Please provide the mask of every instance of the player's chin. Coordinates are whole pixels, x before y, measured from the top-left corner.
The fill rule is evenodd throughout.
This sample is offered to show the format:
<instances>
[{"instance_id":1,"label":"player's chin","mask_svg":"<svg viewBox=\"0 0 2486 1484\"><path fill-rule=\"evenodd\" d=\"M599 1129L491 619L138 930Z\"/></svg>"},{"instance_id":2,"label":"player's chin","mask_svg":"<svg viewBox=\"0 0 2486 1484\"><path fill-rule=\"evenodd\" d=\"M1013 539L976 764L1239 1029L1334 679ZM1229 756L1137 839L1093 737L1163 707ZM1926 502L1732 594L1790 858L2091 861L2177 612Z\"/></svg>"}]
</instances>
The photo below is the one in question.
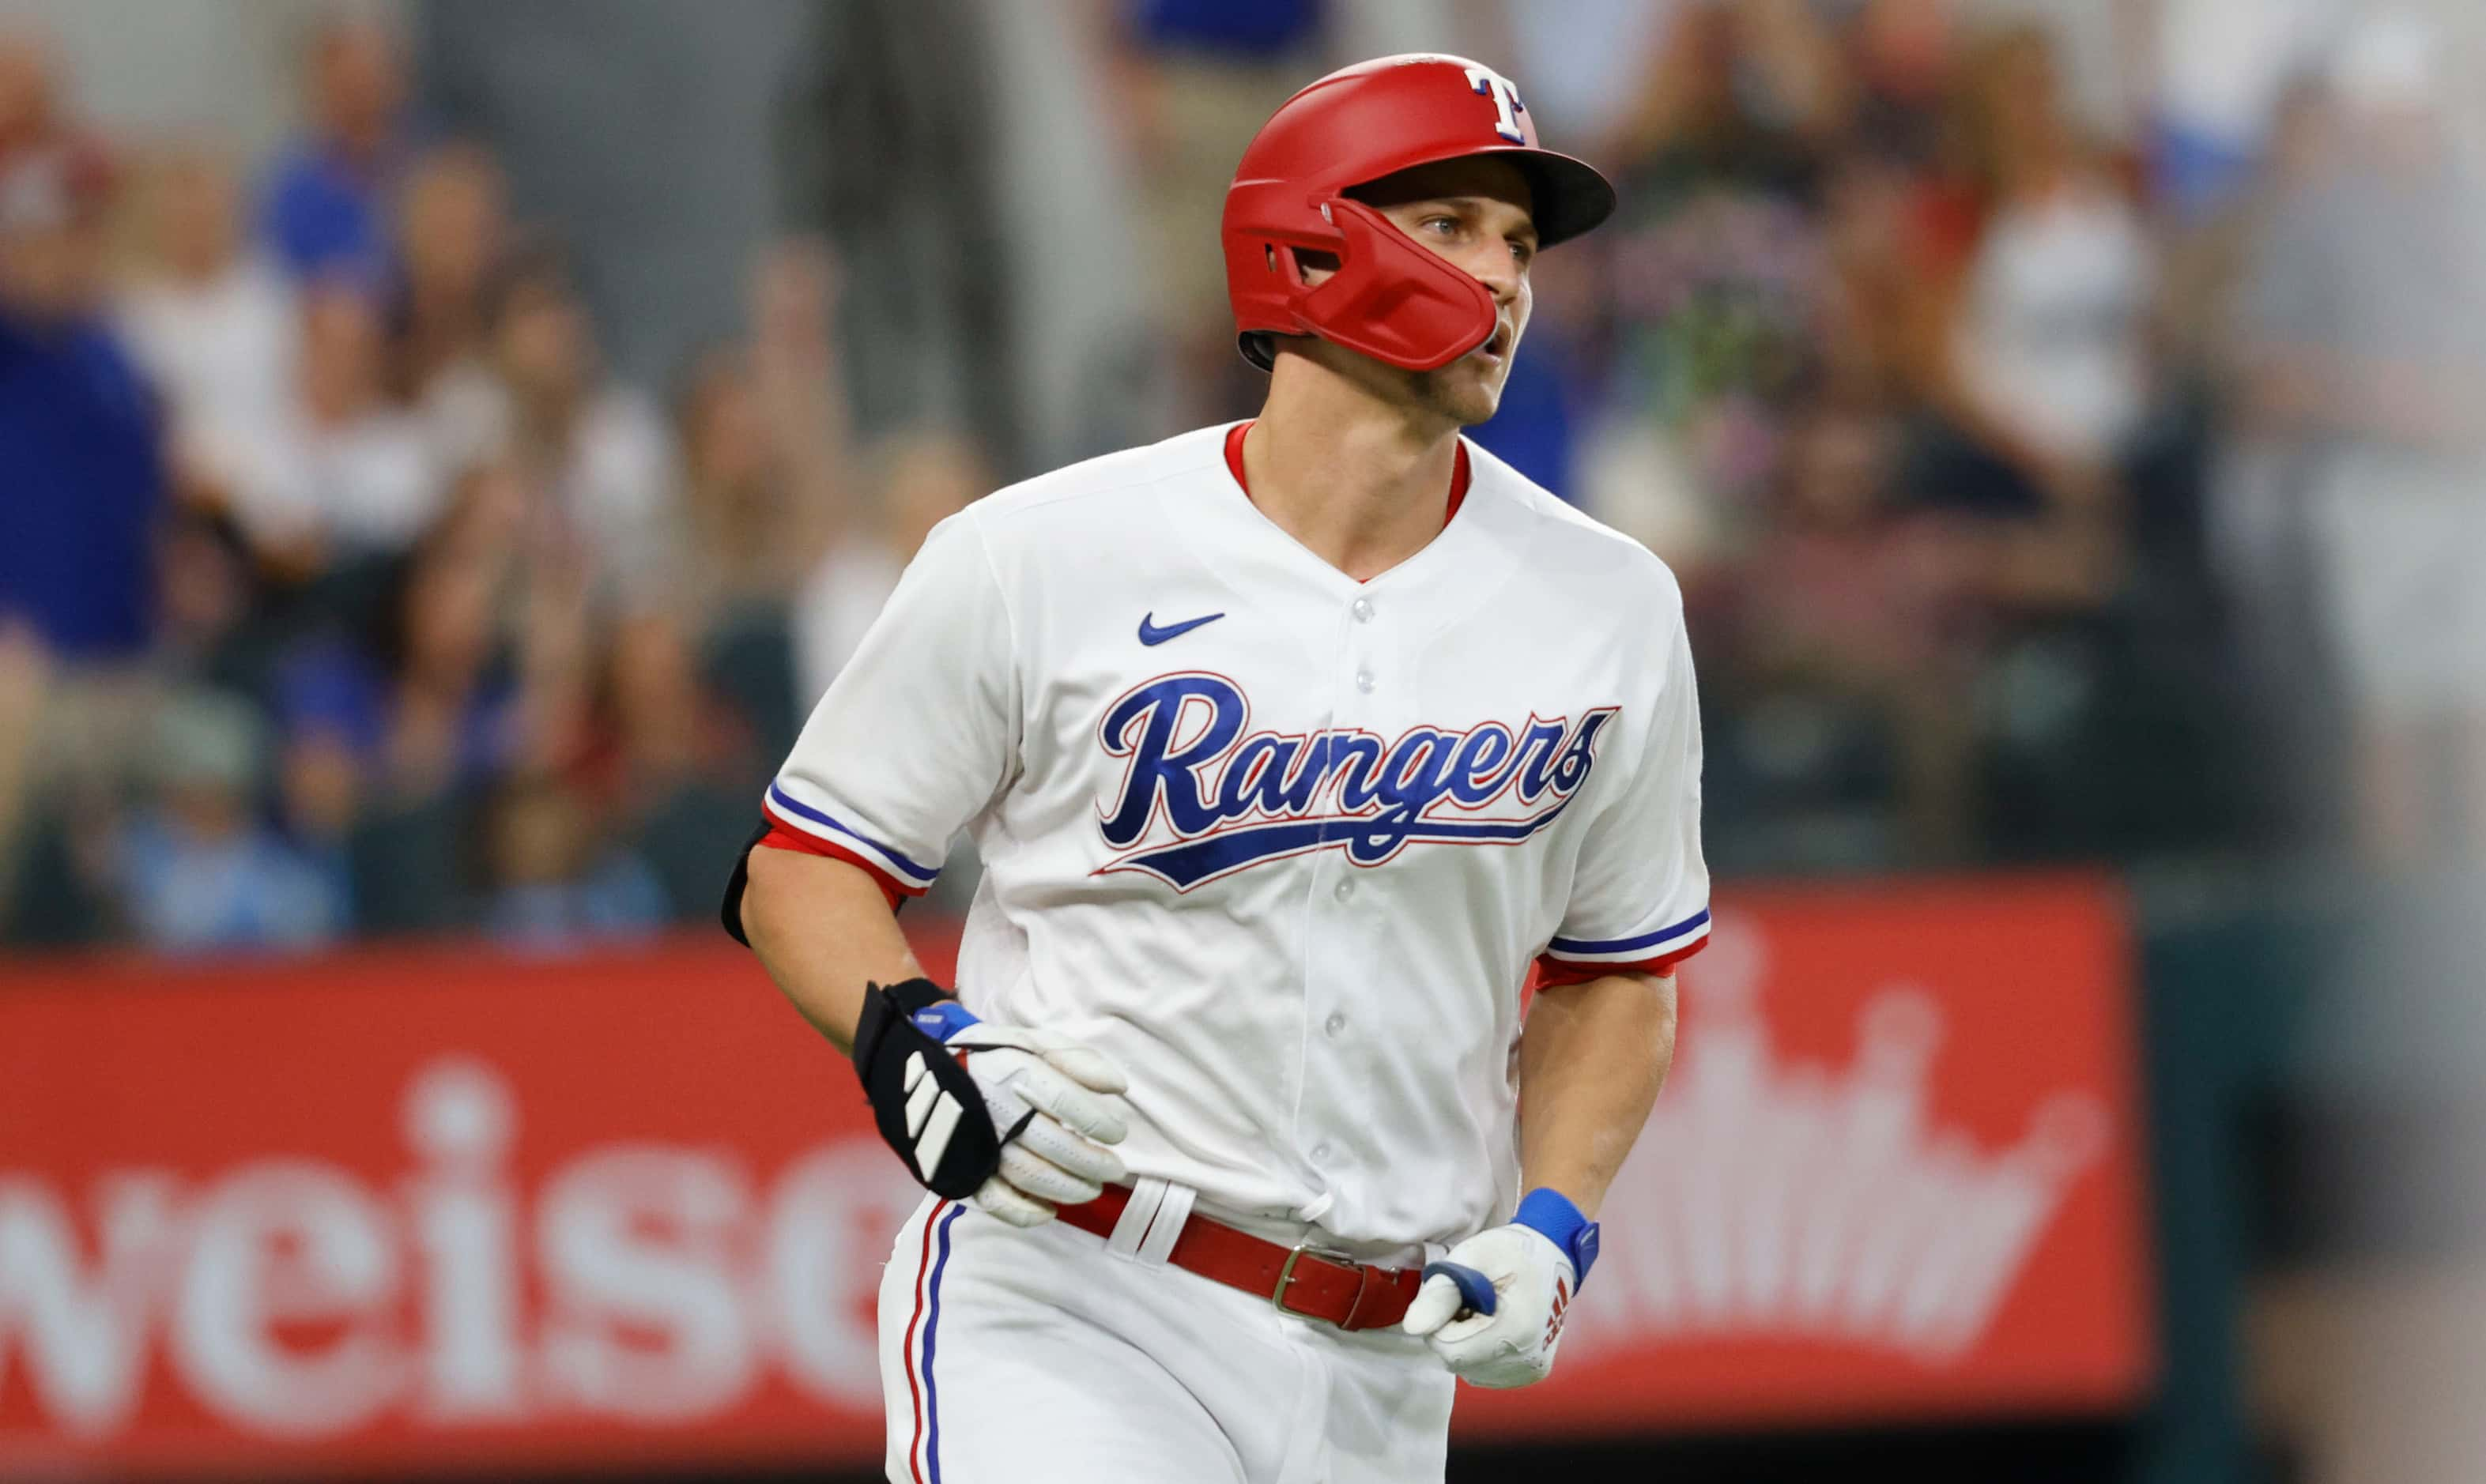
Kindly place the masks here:
<instances>
[{"instance_id":1,"label":"player's chin","mask_svg":"<svg viewBox=\"0 0 2486 1484\"><path fill-rule=\"evenodd\" d=\"M1460 426L1474 426L1488 421L1497 413L1505 379L1505 368L1498 365L1487 366L1470 358L1438 371L1433 389L1435 405Z\"/></svg>"},{"instance_id":2,"label":"player's chin","mask_svg":"<svg viewBox=\"0 0 2486 1484\"><path fill-rule=\"evenodd\" d=\"M1497 377L1452 390L1445 409L1463 427L1474 427L1478 423L1488 423L1502 408L1502 378Z\"/></svg>"}]
</instances>

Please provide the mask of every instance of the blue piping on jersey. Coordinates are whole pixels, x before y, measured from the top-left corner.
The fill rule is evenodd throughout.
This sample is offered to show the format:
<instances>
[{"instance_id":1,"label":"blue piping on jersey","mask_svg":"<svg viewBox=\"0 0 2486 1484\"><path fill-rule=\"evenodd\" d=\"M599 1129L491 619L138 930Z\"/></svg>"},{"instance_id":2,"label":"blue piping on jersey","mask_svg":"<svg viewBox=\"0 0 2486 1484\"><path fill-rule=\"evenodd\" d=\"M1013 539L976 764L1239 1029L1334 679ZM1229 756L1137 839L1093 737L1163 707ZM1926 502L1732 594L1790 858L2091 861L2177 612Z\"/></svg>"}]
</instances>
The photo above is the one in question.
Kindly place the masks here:
<instances>
[{"instance_id":1,"label":"blue piping on jersey","mask_svg":"<svg viewBox=\"0 0 2486 1484\"><path fill-rule=\"evenodd\" d=\"M802 817L846 836L877 852L905 873L918 879L916 884L928 886L938 873L937 868L927 868L887 845L857 831L824 812L802 804L790 797L778 784L771 783L769 798L780 807Z\"/></svg>"},{"instance_id":2,"label":"blue piping on jersey","mask_svg":"<svg viewBox=\"0 0 2486 1484\"><path fill-rule=\"evenodd\" d=\"M1704 908L1692 917L1676 924L1636 937L1616 940L1572 940L1557 937L1550 940L1549 951L1581 954L1603 954L1656 948L1670 940L1683 935L1709 922L1711 914Z\"/></svg>"}]
</instances>

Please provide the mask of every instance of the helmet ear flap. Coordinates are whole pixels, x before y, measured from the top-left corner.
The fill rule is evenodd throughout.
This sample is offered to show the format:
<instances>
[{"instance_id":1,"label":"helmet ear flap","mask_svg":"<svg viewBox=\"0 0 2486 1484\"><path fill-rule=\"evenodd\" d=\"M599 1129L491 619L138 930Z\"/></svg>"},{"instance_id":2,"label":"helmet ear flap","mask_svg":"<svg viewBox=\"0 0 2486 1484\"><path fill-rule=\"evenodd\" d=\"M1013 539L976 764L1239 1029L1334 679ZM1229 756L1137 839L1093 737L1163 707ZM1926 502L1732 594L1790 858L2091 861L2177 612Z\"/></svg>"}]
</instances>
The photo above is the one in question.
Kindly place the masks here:
<instances>
[{"instance_id":1,"label":"helmet ear flap","mask_svg":"<svg viewBox=\"0 0 2486 1484\"><path fill-rule=\"evenodd\" d=\"M1299 290L1290 310L1303 328L1357 352L1410 371L1429 371L1445 366L1483 344L1494 333L1499 317L1491 291L1484 285L1406 236L1393 222L1369 206L1338 195L1321 202L1323 213L1341 234L1339 270L1313 288Z\"/></svg>"}]
</instances>

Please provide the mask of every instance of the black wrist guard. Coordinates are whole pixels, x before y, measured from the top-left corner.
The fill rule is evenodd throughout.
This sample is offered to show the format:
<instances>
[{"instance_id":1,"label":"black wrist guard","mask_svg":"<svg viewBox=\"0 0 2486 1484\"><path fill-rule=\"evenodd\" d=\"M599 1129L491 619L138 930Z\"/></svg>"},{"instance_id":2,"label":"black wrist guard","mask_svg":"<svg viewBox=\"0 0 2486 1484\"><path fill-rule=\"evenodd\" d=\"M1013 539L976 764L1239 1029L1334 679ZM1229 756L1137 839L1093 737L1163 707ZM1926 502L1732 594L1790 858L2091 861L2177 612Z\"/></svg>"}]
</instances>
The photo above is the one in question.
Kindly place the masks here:
<instances>
[{"instance_id":1,"label":"black wrist guard","mask_svg":"<svg viewBox=\"0 0 2486 1484\"><path fill-rule=\"evenodd\" d=\"M1002 1140L981 1087L940 1039L916 1026L913 1015L950 998L929 980L918 978L891 986L869 984L854 1044L853 1059L880 1133L919 1181L936 1195L953 1199L966 1199L999 1169Z\"/></svg>"}]
</instances>

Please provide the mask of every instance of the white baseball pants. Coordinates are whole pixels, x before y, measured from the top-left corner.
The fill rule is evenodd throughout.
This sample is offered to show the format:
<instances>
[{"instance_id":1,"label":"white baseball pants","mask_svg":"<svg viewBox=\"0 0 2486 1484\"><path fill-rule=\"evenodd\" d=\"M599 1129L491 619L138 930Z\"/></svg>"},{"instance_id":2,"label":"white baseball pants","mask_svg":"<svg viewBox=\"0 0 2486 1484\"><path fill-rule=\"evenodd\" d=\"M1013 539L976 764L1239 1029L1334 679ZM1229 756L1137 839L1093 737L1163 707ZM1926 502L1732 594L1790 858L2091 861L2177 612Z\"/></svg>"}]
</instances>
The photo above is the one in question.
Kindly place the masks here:
<instances>
[{"instance_id":1,"label":"white baseball pants","mask_svg":"<svg viewBox=\"0 0 2486 1484\"><path fill-rule=\"evenodd\" d=\"M1021 1231L962 1204L927 1198L900 1229L879 1291L879 1347L888 1432L886 1476L896 1484L1440 1484L1454 1381L1422 1342L1391 1329L1352 1333L1277 1311L1270 1302L1153 1260L1113 1252L1097 1236L1055 1223Z\"/></svg>"}]
</instances>

